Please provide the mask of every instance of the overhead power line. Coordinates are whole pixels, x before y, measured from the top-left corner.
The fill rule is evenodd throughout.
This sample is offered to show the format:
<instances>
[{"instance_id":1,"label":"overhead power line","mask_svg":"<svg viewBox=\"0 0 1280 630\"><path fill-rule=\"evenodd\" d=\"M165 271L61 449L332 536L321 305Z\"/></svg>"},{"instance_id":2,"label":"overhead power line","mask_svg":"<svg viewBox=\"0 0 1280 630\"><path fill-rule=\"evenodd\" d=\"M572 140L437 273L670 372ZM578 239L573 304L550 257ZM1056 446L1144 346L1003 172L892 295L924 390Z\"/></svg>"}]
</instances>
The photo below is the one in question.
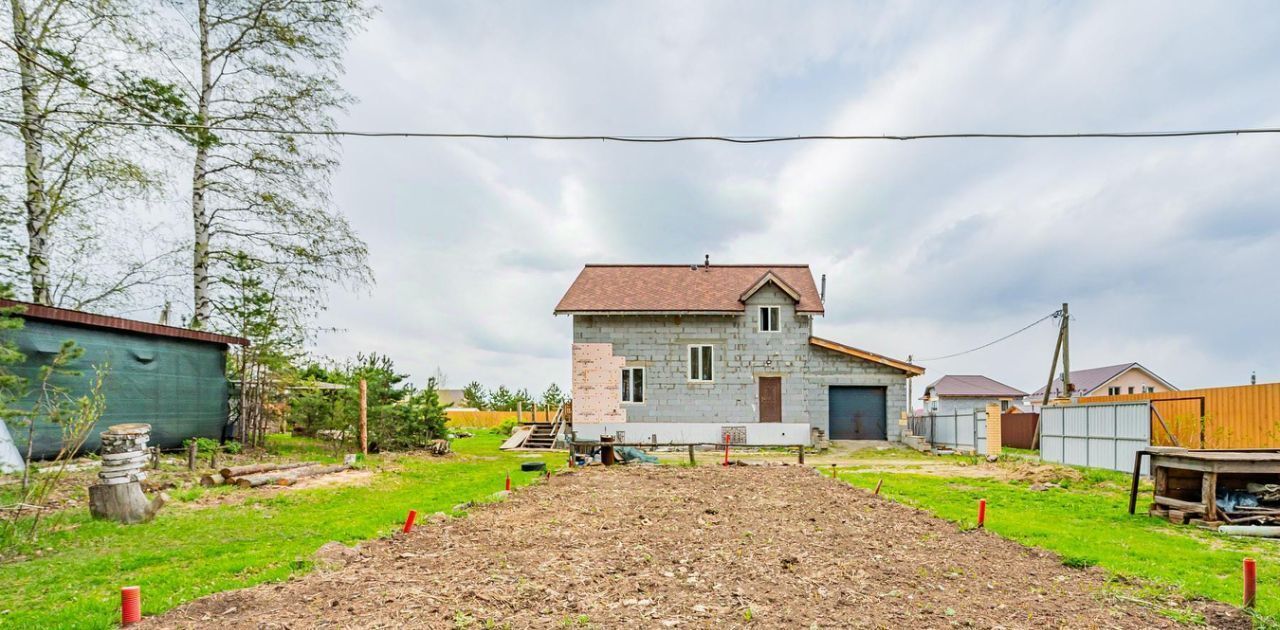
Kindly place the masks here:
<instances>
[{"instance_id":1,"label":"overhead power line","mask_svg":"<svg viewBox=\"0 0 1280 630\"><path fill-rule=\"evenodd\" d=\"M893 134L711 135L636 135L614 134L550 134L465 131L351 130L206 125L155 121L86 118L69 118L76 122L109 126L145 128L161 128L190 131L252 133L283 135L301 135L339 137L449 139L556 141L592 141L626 143L657 144L696 142L715 142L735 144L761 144L816 141L909 141L959 139L1151 139L1208 136L1280 134L1280 128L1249 128L1143 131L1067 132L962 132ZM10 118L0 118L0 122L18 126L22 121Z\"/></svg>"},{"instance_id":2,"label":"overhead power line","mask_svg":"<svg viewBox=\"0 0 1280 630\"><path fill-rule=\"evenodd\" d=\"M915 359L914 362L923 362L934 361L957 357L984 349L1013 337L1051 318L1061 317L1062 311L1058 310L1037 320L1026 326L1004 336L974 348L960 352L937 357Z\"/></svg>"},{"instance_id":3,"label":"overhead power line","mask_svg":"<svg viewBox=\"0 0 1280 630\"><path fill-rule=\"evenodd\" d=\"M439 131L380 131L254 127L177 123L158 120L154 114L121 97L85 85L84 89L136 112L149 120L98 119L89 117L75 118L65 114L61 117L75 122L112 126L143 128L163 128L188 131L253 133L281 135L301 135L342 137L507 140L558 141L593 141L627 143L656 144L695 142L715 142L735 144L762 144L815 141L905 141L963 139L1150 139L1210 136L1279 134L1280 128L1270 127L1182 130L1075 132L953 132L898 134L809 134L787 135L713 135L543 134L519 132L511 133L470 131L451 132ZM64 73L19 50L13 43L0 38L1 43L42 71L60 78L70 80ZM0 124L21 125L22 121L9 117L1 117Z\"/></svg>"}]
</instances>

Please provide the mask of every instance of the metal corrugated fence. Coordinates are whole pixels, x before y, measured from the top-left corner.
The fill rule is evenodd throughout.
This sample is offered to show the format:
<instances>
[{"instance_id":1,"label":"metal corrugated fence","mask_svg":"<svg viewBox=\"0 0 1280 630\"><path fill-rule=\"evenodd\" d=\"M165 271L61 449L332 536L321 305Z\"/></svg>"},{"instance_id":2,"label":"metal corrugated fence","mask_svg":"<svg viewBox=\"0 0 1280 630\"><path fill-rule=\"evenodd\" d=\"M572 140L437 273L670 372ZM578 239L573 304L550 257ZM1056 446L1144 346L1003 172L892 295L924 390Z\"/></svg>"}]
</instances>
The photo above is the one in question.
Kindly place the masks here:
<instances>
[{"instance_id":1,"label":"metal corrugated fence","mask_svg":"<svg viewBox=\"0 0 1280 630\"><path fill-rule=\"evenodd\" d=\"M1227 449L1280 447L1280 383L1263 384L1087 398L1081 400L1086 403L1106 402L1150 401L1180 446L1194 448ZM1153 443L1163 446L1174 445L1173 438L1166 434L1157 419Z\"/></svg>"},{"instance_id":2,"label":"metal corrugated fence","mask_svg":"<svg viewBox=\"0 0 1280 630\"><path fill-rule=\"evenodd\" d=\"M1150 445L1150 412L1147 402L1131 403L1111 403L1045 407L1041 409L1041 458L1045 461L1131 472L1135 452Z\"/></svg>"}]
</instances>

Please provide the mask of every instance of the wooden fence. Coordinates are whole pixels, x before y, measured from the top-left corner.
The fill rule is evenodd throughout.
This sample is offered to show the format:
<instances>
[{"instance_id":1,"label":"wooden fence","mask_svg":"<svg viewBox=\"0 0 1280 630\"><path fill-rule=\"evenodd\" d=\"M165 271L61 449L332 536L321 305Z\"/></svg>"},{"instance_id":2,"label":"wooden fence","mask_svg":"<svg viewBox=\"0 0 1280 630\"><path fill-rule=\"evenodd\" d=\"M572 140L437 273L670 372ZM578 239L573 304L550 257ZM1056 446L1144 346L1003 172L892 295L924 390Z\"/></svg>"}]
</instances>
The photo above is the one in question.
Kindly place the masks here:
<instances>
[{"instance_id":1,"label":"wooden fence","mask_svg":"<svg viewBox=\"0 0 1280 630\"><path fill-rule=\"evenodd\" d=\"M515 411L446 410L448 426L457 427L490 428L496 428L506 421L517 421L522 413ZM536 411L536 420L540 422L550 422L555 419L556 410L549 410L540 406ZM534 419L532 410L524 409L521 416L526 423Z\"/></svg>"},{"instance_id":2,"label":"wooden fence","mask_svg":"<svg viewBox=\"0 0 1280 630\"><path fill-rule=\"evenodd\" d=\"M1280 448L1280 383L1273 383L1166 392L1080 398L1081 403L1136 401L1152 401L1152 445L1168 446L1177 445L1190 448L1226 449L1241 448Z\"/></svg>"}]
</instances>

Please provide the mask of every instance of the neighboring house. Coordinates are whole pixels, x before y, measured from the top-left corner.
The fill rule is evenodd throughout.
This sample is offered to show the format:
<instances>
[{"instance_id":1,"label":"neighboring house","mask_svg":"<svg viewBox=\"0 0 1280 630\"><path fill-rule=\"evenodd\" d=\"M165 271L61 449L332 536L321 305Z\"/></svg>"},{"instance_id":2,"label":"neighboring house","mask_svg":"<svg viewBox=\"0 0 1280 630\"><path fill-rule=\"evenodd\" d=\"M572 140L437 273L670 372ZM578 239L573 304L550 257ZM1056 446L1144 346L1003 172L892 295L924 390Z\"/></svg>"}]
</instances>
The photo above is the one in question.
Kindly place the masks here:
<instances>
[{"instance_id":1,"label":"neighboring house","mask_svg":"<svg viewBox=\"0 0 1280 630\"><path fill-rule=\"evenodd\" d=\"M464 390L462 389L437 389L437 395L442 406L446 408L466 408Z\"/></svg>"},{"instance_id":2,"label":"neighboring house","mask_svg":"<svg viewBox=\"0 0 1280 630\"><path fill-rule=\"evenodd\" d=\"M573 376L574 423L624 422L705 424L782 423L818 428L833 439L898 439L900 413L906 410L906 379L923 373L923 367L813 336L813 318L825 314L822 299L807 265L703 265L586 265L555 308L555 313L573 316L574 365Z\"/></svg>"},{"instance_id":3,"label":"neighboring house","mask_svg":"<svg viewBox=\"0 0 1280 630\"><path fill-rule=\"evenodd\" d=\"M1127 363L1110 366L1081 370L1074 370L1069 373L1073 391L1070 397L1064 393L1061 374L1053 383L1050 398L1098 396L1176 391L1176 387L1138 363ZM1045 388L1041 387L1031 395L1029 401L1034 406L1038 407L1044 399Z\"/></svg>"},{"instance_id":4,"label":"neighboring house","mask_svg":"<svg viewBox=\"0 0 1280 630\"><path fill-rule=\"evenodd\" d=\"M207 332L0 299L0 307L23 306L24 328L5 333L26 359L12 367L13 372L34 384L41 368L58 353L64 341L73 339L85 352L67 368L81 372L79 376L60 376L57 380L72 399L88 394L95 366L105 370L102 392L105 399L105 412L87 438L85 450L96 450L100 443L98 435L110 425L135 422L151 424L150 444L164 448L180 448L185 439L195 437L221 439L229 421L229 384L226 373L228 344L247 345L246 339ZM36 422L33 455L38 458L56 456L61 442L61 428L48 422ZM10 425L12 436L21 451L26 449L27 428ZM34 402L30 395L19 406Z\"/></svg>"},{"instance_id":5,"label":"neighboring house","mask_svg":"<svg viewBox=\"0 0 1280 630\"><path fill-rule=\"evenodd\" d=\"M1028 395L1027 393L981 375L946 375L926 387L922 400L927 410L936 413L967 412L976 409L985 409L988 404L999 404L1002 411L1009 411L1016 400L1020 401Z\"/></svg>"}]
</instances>

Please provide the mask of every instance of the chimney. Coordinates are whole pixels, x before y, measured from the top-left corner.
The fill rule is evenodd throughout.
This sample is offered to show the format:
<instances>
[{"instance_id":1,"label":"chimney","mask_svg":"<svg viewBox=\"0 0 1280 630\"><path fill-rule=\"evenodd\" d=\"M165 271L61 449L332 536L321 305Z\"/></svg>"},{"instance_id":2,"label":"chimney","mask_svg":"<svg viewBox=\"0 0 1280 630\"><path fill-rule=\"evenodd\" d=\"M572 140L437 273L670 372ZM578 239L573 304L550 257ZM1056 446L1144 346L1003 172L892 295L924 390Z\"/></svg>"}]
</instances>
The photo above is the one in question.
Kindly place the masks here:
<instances>
[{"instance_id":1,"label":"chimney","mask_svg":"<svg viewBox=\"0 0 1280 630\"><path fill-rule=\"evenodd\" d=\"M826 281L826 275L825 273L821 275L820 300L825 305Z\"/></svg>"}]
</instances>

